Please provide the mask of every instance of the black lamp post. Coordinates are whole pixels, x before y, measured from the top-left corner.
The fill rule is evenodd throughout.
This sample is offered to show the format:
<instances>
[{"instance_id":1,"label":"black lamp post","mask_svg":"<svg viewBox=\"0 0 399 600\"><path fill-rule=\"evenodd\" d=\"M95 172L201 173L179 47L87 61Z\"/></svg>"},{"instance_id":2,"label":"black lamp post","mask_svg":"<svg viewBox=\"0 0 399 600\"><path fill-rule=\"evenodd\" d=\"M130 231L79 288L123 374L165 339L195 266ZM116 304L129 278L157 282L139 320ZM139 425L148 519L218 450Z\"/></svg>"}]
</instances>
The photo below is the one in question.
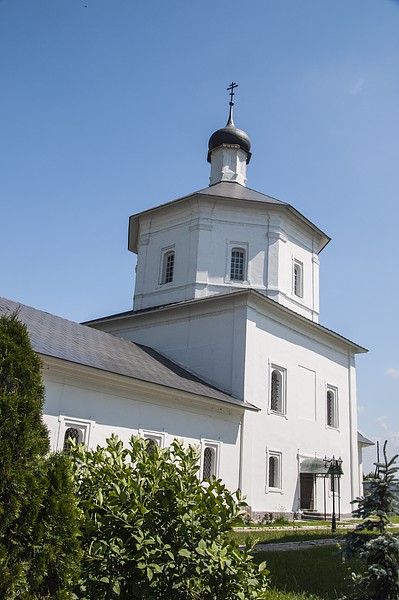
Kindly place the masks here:
<instances>
[{"instance_id":1,"label":"black lamp post","mask_svg":"<svg viewBox=\"0 0 399 600\"><path fill-rule=\"evenodd\" d=\"M336 521L335 498L335 489L336 477L338 480L343 473L342 466L342 458L336 459L333 455L332 459L325 458L325 464L326 470L328 466L327 474L331 476L332 507L332 532L335 533L337 529Z\"/></svg>"}]
</instances>

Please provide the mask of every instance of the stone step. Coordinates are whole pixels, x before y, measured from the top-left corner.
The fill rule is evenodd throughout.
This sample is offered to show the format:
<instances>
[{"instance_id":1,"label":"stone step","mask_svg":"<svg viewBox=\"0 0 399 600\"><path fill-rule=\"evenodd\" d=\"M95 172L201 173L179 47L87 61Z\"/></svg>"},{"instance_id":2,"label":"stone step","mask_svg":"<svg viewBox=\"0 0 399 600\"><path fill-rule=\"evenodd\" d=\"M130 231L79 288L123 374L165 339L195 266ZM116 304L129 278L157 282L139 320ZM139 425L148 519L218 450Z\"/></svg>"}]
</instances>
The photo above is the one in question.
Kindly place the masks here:
<instances>
[{"instance_id":1,"label":"stone step","mask_svg":"<svg viewBox=\"0 0 399 600\"><path fill-rule=\"evenodd\" d=\"M303 520L316 521L327 520L331 520L331 514L328 513L326 514L311 510L303 510L302 513L301 519Z\"/></svg>"}]
</instances>

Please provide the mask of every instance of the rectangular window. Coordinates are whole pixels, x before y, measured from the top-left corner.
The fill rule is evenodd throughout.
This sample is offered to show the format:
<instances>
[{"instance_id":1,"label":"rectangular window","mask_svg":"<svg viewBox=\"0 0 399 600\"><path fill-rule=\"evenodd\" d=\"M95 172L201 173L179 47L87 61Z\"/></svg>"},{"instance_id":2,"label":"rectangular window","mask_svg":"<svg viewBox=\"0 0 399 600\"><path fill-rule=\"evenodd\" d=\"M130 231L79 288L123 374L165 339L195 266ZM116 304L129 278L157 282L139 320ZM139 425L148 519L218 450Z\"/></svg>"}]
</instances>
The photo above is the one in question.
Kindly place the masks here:
<instances>
[{"instance_id":1,"label":"rectangular window","mask_svg":"<svg viewBox=\"0 0 399 600\"><path fill-rule=\"evenodd\" d=\"M282 456L280 452L269 451L267 454L267 491L281 491L282 487Z\"/></svg>"},{"instance_id":2,"label":"rectangular window","mask_svg":"<svg viewBox=\"0 0 399 600\"><path fill-rule=\"evenodd\" d=\"M249 267L248 263L249 245L247 242L237 241L227 241L226 250L226 260L225 283L249 283Z\"/></svg>"},{"instance_id":3,"label":"rectangular window","mask_svg":"<svg viewBox=\"0 0 399 600\"><path fill-rule=\"evenodd\" d=\"M327 386L326 395L326 423L328 427L334 428L338 428L338 393L337 389L331 386Z\"/></svg>"},{"instance_id":4,"label":"rectangular window","mask_svg":"<svg viewBox=\"0 0 399 600\"><path fill-rule=\"evenodd\" d=\"M303 265L300 261L294 260L293 271L293 287L294 295L301 298L303 297Z\"/></svg>"},{"instance_id":5,"label":"rectangular window","mask_svg":"<svg viewBox=\"0 0 399 600\"><path fill-rule=\"evenodd\" d=\"M208 480L218 477L219 447L219 443L203 442L202 450L201 463L201 481Z\"/></svg>"},{"instance_id":6,"label":"rectangular window","mask_svg":"<svg viewBox=\"0 0 399 600\"><path fill-rule=\"evenodd\" d=\"M173 245L168 248L164 248L162 251L161 259L160 280L160 284L165 284L172 283L174 279L175 261L175 251Z\"/></svg>"},{"instance_id":7,"label":"rectangular window","mask_svg":"<svg viewBox=\"0 0 399 600\"><path fill-rule=\"evenodd\" d=\"M286 370L275 365L271 365L270 376L270 389L269 406L271 412L284 415L286 414Z\"/></svg>"},{"instance_id":8,"label":"rectangular window","mask_svg":"<svg viewBox=\"0 0 399 600\"><path fill-rule=\"evenodd\" d=\"M244 271L245 267L245 251L240 248L233 248L231 252L230 278L231 280L240 281L244 281L245 277Z\"/></svg>"}]
</instances>

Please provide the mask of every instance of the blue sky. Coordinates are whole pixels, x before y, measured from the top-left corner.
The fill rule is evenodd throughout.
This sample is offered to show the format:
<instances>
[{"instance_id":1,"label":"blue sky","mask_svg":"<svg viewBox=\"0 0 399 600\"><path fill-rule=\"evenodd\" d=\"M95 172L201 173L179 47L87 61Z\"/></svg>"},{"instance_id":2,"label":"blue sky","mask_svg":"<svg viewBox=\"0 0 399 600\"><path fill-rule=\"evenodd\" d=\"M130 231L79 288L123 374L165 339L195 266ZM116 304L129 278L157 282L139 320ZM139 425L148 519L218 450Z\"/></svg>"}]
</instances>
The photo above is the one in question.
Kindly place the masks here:
<instances>
[{"instance_id":1,"label":"blue sky","mask_svg":"<svg viewBox=\"0 0 399 600\"><path fill-rule=\"evenodd\" d=\"M208 183L207 142L212 132L226 123L228 103L226 88L232 80L237 81L235 122L251 136L253 155L248 170L248 186L292 204L333 239L321 255L321 323L370 349L369 355L358 357L359 425L364 434L374 439L390 439L390 452L399 450L398 394L399 390L398 314L399 88L399 2L392 0L269 0L190 2L186 0L0 0L0 150L1 262L0 295L78 321L131 309L134 284L134 256L127 251L128 215L205 187Z\"/></svg>"}]
</instances>

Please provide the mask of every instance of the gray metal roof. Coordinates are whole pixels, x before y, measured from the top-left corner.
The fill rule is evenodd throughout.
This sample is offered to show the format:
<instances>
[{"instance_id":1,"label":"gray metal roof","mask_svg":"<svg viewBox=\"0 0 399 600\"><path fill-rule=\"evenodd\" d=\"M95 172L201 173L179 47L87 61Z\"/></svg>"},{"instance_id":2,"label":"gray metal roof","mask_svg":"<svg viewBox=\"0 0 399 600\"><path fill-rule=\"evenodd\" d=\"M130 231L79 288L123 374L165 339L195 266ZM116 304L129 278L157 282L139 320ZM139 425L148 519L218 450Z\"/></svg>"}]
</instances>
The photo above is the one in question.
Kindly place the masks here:
<instances>
[{"instance_id":1,"label":"gray metal roof","mask_svg":"<svg viewBox=\"0 0 399 600\"><path fill-rule=\"evenodd\" d=\"M315 330L328 335L338 341L347 345L351 346L355 353L368 353L367 349L321 324L310 320L310 319L294 311L290 308L281 304L275 300L266 296L257 290L249 288L238 290L233 290L204 297L181 301L168 304L145 308L138 311L131 310L86 321L85 324L93 326L98 323L102 323L121 318L126 318L146 313L171 309L180 306L198 303L212 303L218 299L231 297L242 296L246 294L250 294L254 295L263 302L298 319L298 321Z\"/></svg>"},{"instance_id":2,"label":"gray metal roof","mask_svg":"<svg viewBox=\"0 0 399 600\"><path fill-rule=\"evenodd\" d=\"M357 442L361 445L366 446L370 446L375 445L375 443L369 439L365 437L362 433L358 431L357 436Z\"/></svg>"},{"instance_id":3,"label":"gray metal roof","mask_svg":"<svg viewBox=\"0 0 399 600\"><path fill-rule=\"evenodd\" d=\"M328 473L329 465L328 461L323 459L314 457L315 458L306 458L301 461L300 466L300 473L314 474L321 475L327 475Z\"/></svg>"},{"instance_id":4,"label":"gray metal roof","mask_svg":"<svg viewBox=\"0 0 399 600\"><path fill-rule=\"evenodd\" d=\"M193 193L197 194L222 197L240 200L244 200L286 206L290 206L284 202L235 182L222 181Z\"/></svg>"},{"instance_id":5,"label":"gray metal roof","mask_svg":"<svg viewBox=\"0 0 399 600\"><path fill-rule=\"evenodd\" d=\"M243 402L213 387L166 358L151 348L128 341L98 330L4 298L0 298L0 314L19 310L19 319L26 324L33 348L37 353L131 378L156 384L250 409L257 410L254 406Z\"/></svg>"},{"instance_id":6,"label":"gray metal roof","mask_svg":"<svg viewBox=\"0 0 399 600\"><path fill-rule=\"evenodd\" d=\"M237 200L251 202L255 202L263 204L281 206L309 227L320 236L320 242L319 253L329 242L331 238L310 221L290 204L279 200L235 182L222 181L187 195L151 208L136 214L130 216L129 221L129 250L137 253L137 241L139 233L138 228L139 217L152 212L183 201L196 195L216 197L232 200Z\"/></svg>"}]
</instances>

